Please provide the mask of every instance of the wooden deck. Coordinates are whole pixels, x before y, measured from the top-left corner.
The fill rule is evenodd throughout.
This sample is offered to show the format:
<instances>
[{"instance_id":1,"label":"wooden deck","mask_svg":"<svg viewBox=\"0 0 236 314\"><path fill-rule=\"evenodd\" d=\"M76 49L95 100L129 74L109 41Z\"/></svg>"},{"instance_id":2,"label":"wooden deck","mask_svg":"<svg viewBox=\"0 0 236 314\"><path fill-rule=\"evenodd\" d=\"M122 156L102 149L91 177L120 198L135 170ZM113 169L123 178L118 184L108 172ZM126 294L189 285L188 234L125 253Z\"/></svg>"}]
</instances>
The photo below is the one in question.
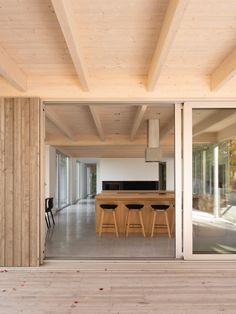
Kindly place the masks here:
<instances>
[{"instance_id":1,"label":"wooden deck","mask_svg":"<svg viewBox=\"0 0 236 314\"><path fill-rule=\"evenodd\" d=\"M0 269L0 314L29 313L58 313L93 313L100 314L112 313L116 314L127 313L141 313L150 314L154 313L173 314L202 313L206 314L229 313L236 314L236 278L235 274L236 268L235 263L206 263L180 262L136 263L92 263L72 264L67 262L56 265L52 263L37 269Z\"/></svg>"}]
</instances>

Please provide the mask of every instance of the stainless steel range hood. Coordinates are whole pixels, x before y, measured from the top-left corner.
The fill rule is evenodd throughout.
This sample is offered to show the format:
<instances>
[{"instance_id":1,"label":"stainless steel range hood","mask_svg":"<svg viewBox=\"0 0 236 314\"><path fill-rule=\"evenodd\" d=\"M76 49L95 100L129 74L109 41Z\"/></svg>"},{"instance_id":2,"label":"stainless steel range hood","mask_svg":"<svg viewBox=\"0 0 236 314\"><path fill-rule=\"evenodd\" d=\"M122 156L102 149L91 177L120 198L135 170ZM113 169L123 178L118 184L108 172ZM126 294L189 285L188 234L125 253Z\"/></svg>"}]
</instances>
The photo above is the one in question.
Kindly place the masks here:
<instances>
[{"instance_id":1,"label":"stainless steel range hood","mask_svg":"<svg viewBox=\"0 0 236 314\"><path fill-rule=\"evenodd\" d=\"M148 120L148 139L147 137L148 142L148 146L145 151L145 161L148 162L157 162L161 161L162 155L159 139L159 123L160 123L159 119L152 119Z\"/></svg>"}]
</instances>

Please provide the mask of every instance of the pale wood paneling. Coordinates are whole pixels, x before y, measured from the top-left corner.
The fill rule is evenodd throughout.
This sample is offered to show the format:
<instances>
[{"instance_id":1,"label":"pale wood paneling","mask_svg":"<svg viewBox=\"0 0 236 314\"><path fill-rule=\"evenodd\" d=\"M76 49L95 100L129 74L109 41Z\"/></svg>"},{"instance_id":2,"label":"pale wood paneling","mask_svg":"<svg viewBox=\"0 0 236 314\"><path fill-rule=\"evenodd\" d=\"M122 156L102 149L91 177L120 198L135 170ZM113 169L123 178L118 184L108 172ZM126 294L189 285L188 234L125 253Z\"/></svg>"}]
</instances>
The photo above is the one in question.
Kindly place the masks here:
<instances>
[{"instance_id":1,"label":"pale wood paneling","mask_svg":"<svg viewBox=\"0 0 236 314\"><path fill-rule=\"evenodd\" d=\"M5 170L4 171L5 163L5 137L4 139L5 134L4 129L5 131L5 105L3 99L4 98L0 98L0 175L0 227L0 253L1 251L0 258L0 265L4 265L5 261L5 175L3 175Z\"/></svg>"},{"instance_id":2,"label":"pale wood paneling","mask_svg":"<svg viewBox=\"0 0 236 314\"><path fill-rule=\"evenodd\" d=\"M1 135L0 141L1 155L1 177L0 211L1 231L0 235L1 251L0 266L35 266L39 265L39 226L40 204L40 196L39 196L41 177L40 168L40 150L39 150L41 138L40 136L41 128L40 124L41 106L38 98L15 98L1 99L0 105Z\"/></svg>"}]
</instances>

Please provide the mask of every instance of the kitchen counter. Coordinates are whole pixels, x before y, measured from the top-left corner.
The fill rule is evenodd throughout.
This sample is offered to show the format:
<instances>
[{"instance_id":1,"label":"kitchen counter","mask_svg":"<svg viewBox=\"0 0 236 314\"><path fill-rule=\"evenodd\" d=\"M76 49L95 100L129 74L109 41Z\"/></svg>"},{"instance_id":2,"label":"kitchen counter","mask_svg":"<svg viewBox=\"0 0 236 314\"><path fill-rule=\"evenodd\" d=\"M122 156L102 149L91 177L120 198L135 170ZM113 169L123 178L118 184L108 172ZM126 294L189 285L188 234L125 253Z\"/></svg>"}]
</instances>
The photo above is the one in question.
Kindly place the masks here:
<instances>
[{"instance_id":1,"label":"kitchen counter","mask_svg":"<svg viewBox=\"0 0 236 314\"><path fill-rule=\"evenodd\" d=\"M117 204L118 206L116 210L116 217L119 231L120 235L125 233L125 225L126 217L128 210L124 204L133 203L143 204L144 206L142 211L143 215L143 219L146 233L149 234L151 231L151 226L153 214L153 211L150 204L169 204L168 215L171 227L174 220L174 209L173 205L175 200L173 191L165 191L167 192L159 191L107 191L104 193L98 194L96 197L96 232L98 232L99 222L100 224L101 211L100 204ZM112 215L105 215L104 220L105 223L113 223ZM160 225L164 222L164 215L161 214L158 216ZM133 223L137 223L139 222L137 214L132 220ZM132 232L140 232L140 228L132 228ZM166 233L166 230L157 230L161 233ZM102 232L109 232L107 229Z\"/></svg>"}]
</instances>

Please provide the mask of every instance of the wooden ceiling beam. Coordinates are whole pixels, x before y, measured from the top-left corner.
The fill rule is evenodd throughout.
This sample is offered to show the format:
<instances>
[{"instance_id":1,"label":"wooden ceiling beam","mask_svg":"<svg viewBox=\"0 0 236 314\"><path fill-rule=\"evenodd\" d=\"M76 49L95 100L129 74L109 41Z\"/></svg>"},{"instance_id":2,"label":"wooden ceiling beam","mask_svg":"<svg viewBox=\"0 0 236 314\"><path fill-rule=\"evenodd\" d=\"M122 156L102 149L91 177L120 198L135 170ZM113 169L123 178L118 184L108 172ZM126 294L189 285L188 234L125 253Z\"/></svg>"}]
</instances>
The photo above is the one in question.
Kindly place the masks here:
<instances>
[{"instance_id":1,"label":"wooden ceiling beam","mask_svg":"<svg viewBox=\"0 0 236 314\"><path fill-rule=\"evenodd\" d=\"M224 60L214 71L211 75L211 91L215 91L219 89L225 85L231 78L235 76L236 72L236 47Z\"/></svg>"},{"instance_id":2,"label":"wooden ceiling beam","mask_svg":"<svg viewBox=\"0 0 236 314\"><path fill-rule=\"evenodd\" d=\"M75 135L70 128L71 127L68 127L64 121L52 107L48 108L47 106L46 109L46 116L60 131L70 139L70 140L75 141L76 139Z\"/></svg>"},{"instance_id":3,"label":"wooden ceiling beam","mask_svg":"<svg viewBox=\"0 0 236 314\"><path fill-rule=\"evenodd\" d=\"M74 14L70 6L71 6L70 1L66 0L52 0L52 4L55 12L62 31L74 65L82 88L85 92L89 90L88 76L81 50L79 42L79 36L75 19Z\"/></svg>"},{"instance_id":4,"label":"wooden ceiling beam","mask_svg":"<svg viewBox=\"0 0 236 314\"><path fill-rule=\"evenodd\" d=\"M233 111L229 109L230 110L223 110L225 111L219 110L210 116L209 116L203 120L193 127L193 136L196 136L202 133L204 133L206 132L212 127L219 123L223 123L226 119L232 119L234 114L234 109Z\"/></svg>"},{"instance_id":5,"label":"wooden ceiling beam","mask_svg":"<svg viewBox=\"0 0 236 314\"><path fill-rule=\"evenodd\" d=\"M89 109L90 111L93 119L94 121L95 127L96 125L97 132L101 141L105 141L105 134L99 117L96 106L91 106L90 104Z\"/></svg>"},{"instance_id":6,"label":"wooden ceiling beam","mask_svg":"<svg viewBox=\"0 0 236 314\"><path fill-rule=\"evenodd\" d=\"M19 90L22 91L26 91L27 89L27 76L19 67L15 62L15 61L11 59L5 50L0 46L0 75L5 79L13 86Z\"/></svg>"},{"instance_id":7,"label":"wooden ceiling beam","mask_svg":"<svg viewBox=\"0 0 236 314\"><path fill-rule=\"evenodd\" d=\"M147 108L147 105L141 105L143 106L139 106L136 113L133 123L130 135L130 140L133 141L136 135L142 121Z\"/></svg>"},{"instance_id":8,"label":"wooden ceiling beam","mask_svg":"<svg viewBox=\"0 0 236 314\"><path fill-rule=\"evenodd\" d=\"M152 61L150 67L148 75L147 86L147 91L153 91L156 86L161 73L162 68L165 62L177 33L189 0L169 0L169 4L164 19L159 37Z\"/></svg>"},{"instance_id":9,"label":"wooden ceiling beam","mask_svg":"<svg viewBox=\"0 0 236 314\"><path fill-rule=\"evenodd\" d=\"M227 140L234 139L236 138L236 124L232 124L234 125L231 125L217 133L217 141L219 142Z\"/></svg>"},{"instance_id":10,"label":"wooden ceiling beam","mask_svg":"<svg viewBox=\"0 0 236 314\"><path fill-rule=\"evenodd\" d=\"M129 146L146 145L147 141L147 136L145 135L140 136L134 140L135 141L130 142L130 136L128 135L117 135L113 134L112 136L111 134L106 136L106 140L105 142L100 140L97 136L80 135L78 139L75 141L71 141L68 137L66 138L60 138L49 135L46 138L46 143L51 145L64 146L105 146L103 145L110 146L116 145L121 146Z\"/></svg>"}]
</instances>

